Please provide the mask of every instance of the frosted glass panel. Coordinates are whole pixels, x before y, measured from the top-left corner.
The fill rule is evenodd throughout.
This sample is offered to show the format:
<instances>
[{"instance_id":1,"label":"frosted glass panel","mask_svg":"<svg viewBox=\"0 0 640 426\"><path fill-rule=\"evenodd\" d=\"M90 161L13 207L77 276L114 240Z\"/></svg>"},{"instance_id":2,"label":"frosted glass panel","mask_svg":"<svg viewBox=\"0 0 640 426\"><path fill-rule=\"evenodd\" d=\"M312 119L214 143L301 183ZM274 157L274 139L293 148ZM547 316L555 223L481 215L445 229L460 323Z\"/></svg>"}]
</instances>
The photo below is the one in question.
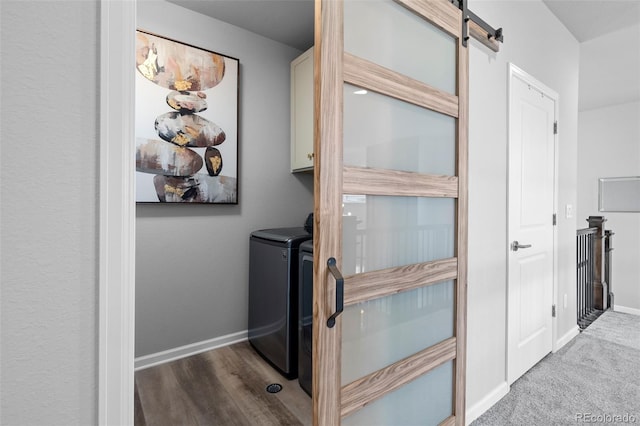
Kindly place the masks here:
<instances>
[{"instance_id":1,"label":"frosted glass panel","mask_svg":"<svg viewBox=\"0 0 640 426\"><path fill-rule=\"evenodd\" d=\"M342 314L342 346L343 350L342 363L342 384L345 385L368 374L392 364L453 336L454 330L454 287L453 280L420 288L390 296L348 306Z\"/></svg>"},{"instance_id":2,"label":"frosted glass panel","mask_svg":"<svg viewBox=\"0 0 640 426\"><path fill-rule=\"evenodd\" d=\"M454 248L455 200L448 198L403 197L353 195L343 195L343 273L347 275L453 257Z\"/></svg>"},{"instance_id":3,"label":"frosted glass panel","mask_svg":"<svg viewBox=\"0 0 640 426\"><path fill-rule=\"evenodd\" d=\"M344 47L345 51L428 84L451 94L456 94L456 43L454 39L429 23L391 0L347 0L344 4Z\"/></svg>"},{"instance_id":4,"label":"frosted glass panel","mask_svg":"<svg viewBox=\"0 0 640 426\"><path fill-rule=\"evenodd\" d=\"M453 414L452 396L453 392L453 362L448 362L410 383L368 405L364 408L342 419L342 425L349 426L435 426Z\"/></svg>"},{"instance_id":5,"label":"frosted glass panel","mask_svg":"<svg viewBox=\"0 0 640 426\"><path fill-rule=\"evenodd\" d=\"M414 172L455 176L456 120L452 117L425 109L414 105L372 92L357 95L359 88L345 84L344 89L344 165L389 169Z\"/></svg>"}]
</instances>

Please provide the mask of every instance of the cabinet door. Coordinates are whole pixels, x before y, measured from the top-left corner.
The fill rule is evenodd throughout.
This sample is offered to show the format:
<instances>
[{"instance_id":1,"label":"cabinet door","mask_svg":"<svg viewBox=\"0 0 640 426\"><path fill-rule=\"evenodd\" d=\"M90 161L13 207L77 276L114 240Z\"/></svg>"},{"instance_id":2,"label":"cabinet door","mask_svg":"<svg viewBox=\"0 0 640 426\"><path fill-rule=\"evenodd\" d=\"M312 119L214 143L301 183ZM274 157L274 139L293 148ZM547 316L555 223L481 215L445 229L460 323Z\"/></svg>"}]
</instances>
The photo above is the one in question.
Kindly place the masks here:
<instances>
[{"instance_id":1,"label":"cabinet door","mask_svg":"<svg viewBox=\"0 0 640 426\"><path fill-rule=\"evenodd\" d=\"M314 157L313 144L313 47L291 62L291 172L312 170Z\"/></svg>"}]
</instances>

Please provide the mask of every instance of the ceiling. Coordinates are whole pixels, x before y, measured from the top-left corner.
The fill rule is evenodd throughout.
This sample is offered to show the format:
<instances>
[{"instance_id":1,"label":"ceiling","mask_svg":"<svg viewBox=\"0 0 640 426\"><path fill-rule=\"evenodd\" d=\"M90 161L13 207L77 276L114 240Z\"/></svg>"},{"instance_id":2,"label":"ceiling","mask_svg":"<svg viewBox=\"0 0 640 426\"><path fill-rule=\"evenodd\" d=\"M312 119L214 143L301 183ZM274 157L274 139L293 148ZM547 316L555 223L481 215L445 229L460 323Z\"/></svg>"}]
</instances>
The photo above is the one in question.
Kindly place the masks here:
<instances>
[{"instance_id":1,"label":"ceiling","mask_svg":"<svg viewBox=\"0 0 640 426\"><path fill-rule=\"evenodd\" d=\"M242 28L300 50L305 50L313 45L314 21L314 0L168 0L169 2Z\"/></svg>"},{"instance_id":2,"label":"ceiling","mask_svg":"<svg viewBox=\"0 0 640 426\"><path fill-rule=\"evenodd\" d=\"M640 0L542 0L547 6L580 42L587 41L615 31L622 28L640 24Z\"/></svg>"},{"instance_id":3,"label":"ceiling","mask_svg":"<svg viewBox=\"0 0 640 426\"><path fill-rule=\"evenodd\" d=\"M304 51L313 44L314 0L168 0L169 2L248 30L268 38L296 48ZM542 0L547 6L580 42L590 40L624 27L640 24L640 0Z\"/></svg>"}]
</instances>

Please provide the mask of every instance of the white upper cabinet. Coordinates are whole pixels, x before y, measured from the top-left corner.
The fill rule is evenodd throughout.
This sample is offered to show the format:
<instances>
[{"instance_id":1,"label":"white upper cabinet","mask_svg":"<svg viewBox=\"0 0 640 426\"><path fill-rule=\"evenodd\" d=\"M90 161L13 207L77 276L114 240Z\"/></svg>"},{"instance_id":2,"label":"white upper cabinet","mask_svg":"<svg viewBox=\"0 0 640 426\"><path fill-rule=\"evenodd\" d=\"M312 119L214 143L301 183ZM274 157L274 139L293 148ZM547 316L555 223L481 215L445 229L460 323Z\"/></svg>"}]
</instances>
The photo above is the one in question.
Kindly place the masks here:
<instances>
[{"instance_id":1,"label":"white upper cabinet","mask_svg":"<svg viewBox=\"0 0 640 426\"><path fill-rule=\"evenodd\" d=\"M313 101L313 91L314 87L313 74L313 47L291 62L291 171L296 172L313 170L314 157L313 130L313 118L314 114Z\"/></svg>"}]
</instances>

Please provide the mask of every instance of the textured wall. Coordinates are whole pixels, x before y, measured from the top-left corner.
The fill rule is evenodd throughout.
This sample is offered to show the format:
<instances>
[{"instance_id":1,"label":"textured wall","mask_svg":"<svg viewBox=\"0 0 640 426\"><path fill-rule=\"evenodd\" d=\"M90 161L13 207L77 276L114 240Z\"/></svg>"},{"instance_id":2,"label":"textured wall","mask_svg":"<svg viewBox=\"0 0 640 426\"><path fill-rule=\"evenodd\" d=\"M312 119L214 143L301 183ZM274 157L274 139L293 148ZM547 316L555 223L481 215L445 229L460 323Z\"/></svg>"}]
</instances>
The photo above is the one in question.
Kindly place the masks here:
<instances>
[{"instance_id":1,"label":"textured wall","mask_svg":"<svg viewBox=\"0 0 640 426\"><path fill-rule=\"evenodd\" d=\"M580 84L579 107L580 111L598 108L606 106L632 102L640 100L640 25L629 26L580 44Z\"/></svg>"},{"instance_id":2,"label":"textured wall","mask_svg":"<svg viewBox=\"0 0 640 426\"><path fill-rule=\"evenodd\" d=\"M578 160L578 207L577 211L578 229L588 226L585 220L589 215L604 215L607 219L605 227L614 231L612 259L612 286L615 297L614 304L622 309L626 308L636 313L640 313L640 213L598 212L598 177L640 176L640 77L640 25L624 28L581 44L580 49L580 98Z\"/></svg>"},{"instance_id":3,"label":"textured wall","mask_svg":"<svg viewBox=\"0 0 640 426\"><path fill-rule=\"evenodd\" d=\"M1 125L2 153L0 170L1 182L1 378L1 425L45 425L95 424L97 416L96 380L97 375L97 209L99 30L97 1L3 1L1 5Z\"/></svg>"},{"instance_id":4,"label":"textured wall","mask_svg":"<svg viewBox=\"0 0 640 426\"><path fill-rule=\"evenodd\" d=\"M138 2L138 28L240 59L239 138L239 205L137 205L136 262L136 356L146 355L246 330L247 324L249 236L252 230L275 227L302 226L307 214L313 210L312 174L290 174L290 86L289 73L290 61L302 52L233 26L165 2Z\"/></svg>"},{"instance_id":5,"label":"textured wall","mask_svg":"<svg viewBox=\"0 0 640 426\"><path fill-rule=\"evenodd\" d=\"M504 28L505 41L499 53L494 54L472 40L470 55L470 110L469 285L468 332L468 374L467 407L472 407L506 384L507 254L507 185L508 107L507 103L508 63L512 63L530 74L559 94L559 153L558 208L562 213L566 204L576 205L576 174L578 78L579 44L541 1L523 1L513 2L473 0L469 5L470 9L493 26ZM562 337L576 326L575 265L575 239L576 217L568 219L559 213L557 230L558 240L558 294L568 296L568 307L558 306L557 338Z\"/></svg>"},{"instance_id":6,"label":"textured wall","mask_svg":"<svg viewBox=\"0 0 640 426\"><path fill-rule=\"evenodd\" d=\"M640 213L598 212L598 179L602 177L640 176L640 101L581 111L579 117L578 186L579 203L577 212L578 228L584 228L588 226L585 220L589 215L603 215L607 220L604 227L616 233L613 238L612 267L612 288L614 295L614 303L617 309L632 309L628 312L640 313Z\"/></svg>"}]
</instances>

